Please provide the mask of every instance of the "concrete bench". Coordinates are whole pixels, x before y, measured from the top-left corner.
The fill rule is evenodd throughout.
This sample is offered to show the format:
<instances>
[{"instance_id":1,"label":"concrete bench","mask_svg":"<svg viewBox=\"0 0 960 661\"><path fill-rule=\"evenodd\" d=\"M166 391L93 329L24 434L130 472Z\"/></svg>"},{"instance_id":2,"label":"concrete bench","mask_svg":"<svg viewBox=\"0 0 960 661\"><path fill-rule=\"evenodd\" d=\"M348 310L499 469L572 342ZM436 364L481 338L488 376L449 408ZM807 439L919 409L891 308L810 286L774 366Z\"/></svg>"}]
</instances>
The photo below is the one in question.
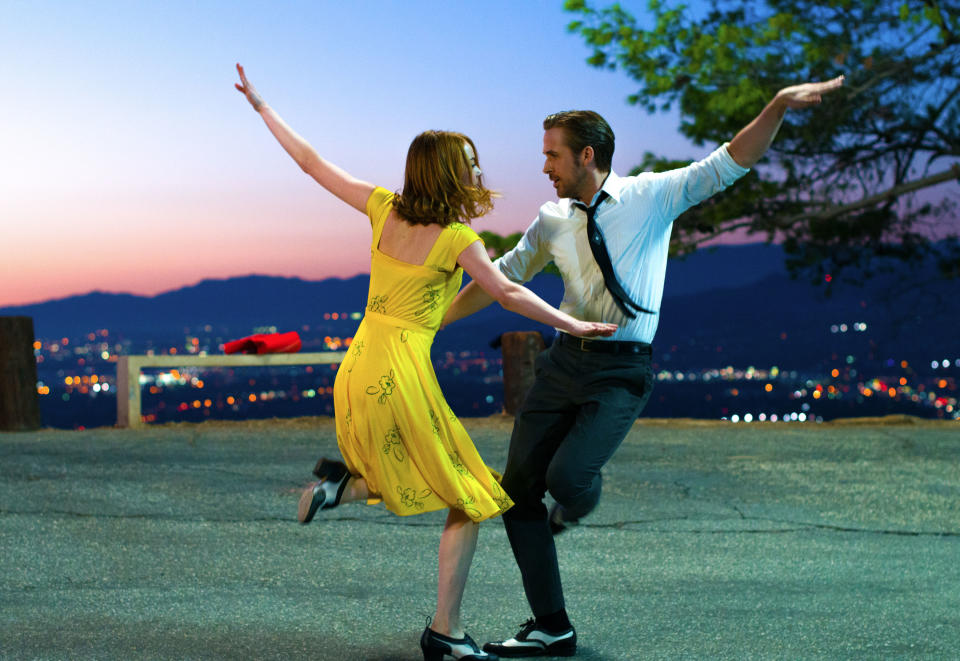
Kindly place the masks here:
<instances>
[{"instance_id":1,"label":"concrete bench","mask_svg":"<svg viewBox=\"0 0 960 661\"><path fill-rule=\"evenodd\" d=\"M119 356L117 364L117 426L135 428L144 426L141 413L141 404L140 371L146 367L267 367L291 365L333 364L342 362L348 352L318 352L314 353L282 353L251 355L238 354L226 355L135 355Z\"/></svg>"}]
</instances>

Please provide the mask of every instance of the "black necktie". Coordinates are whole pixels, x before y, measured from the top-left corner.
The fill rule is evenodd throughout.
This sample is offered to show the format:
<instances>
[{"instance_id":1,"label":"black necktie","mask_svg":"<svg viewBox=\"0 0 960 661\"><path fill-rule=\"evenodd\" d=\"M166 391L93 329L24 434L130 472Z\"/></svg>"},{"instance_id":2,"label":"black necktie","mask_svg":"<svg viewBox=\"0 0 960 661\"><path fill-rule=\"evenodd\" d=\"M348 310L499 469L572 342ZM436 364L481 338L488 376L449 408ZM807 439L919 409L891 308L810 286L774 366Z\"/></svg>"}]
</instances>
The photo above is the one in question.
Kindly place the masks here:
<instances>
[{"instance_id":1,"label":"black necktie","mask_svg":"<svg viewBox=\"0 0 960 661\"><path fill-rule=\"evenodd\" d=\"M652 314L653 312L639 305L632 300L619 281L614 271L609 254L606 248L604 238L595 221L596 210L609 195L606 191L601 191L594 206L588 207L580 202L574 202L573 205L586 211L588 241L592 252L597 263L600 268L606 286L620 310L629 318L635 318L636 314L630 309Z\"/></svg>"}]
</instances>

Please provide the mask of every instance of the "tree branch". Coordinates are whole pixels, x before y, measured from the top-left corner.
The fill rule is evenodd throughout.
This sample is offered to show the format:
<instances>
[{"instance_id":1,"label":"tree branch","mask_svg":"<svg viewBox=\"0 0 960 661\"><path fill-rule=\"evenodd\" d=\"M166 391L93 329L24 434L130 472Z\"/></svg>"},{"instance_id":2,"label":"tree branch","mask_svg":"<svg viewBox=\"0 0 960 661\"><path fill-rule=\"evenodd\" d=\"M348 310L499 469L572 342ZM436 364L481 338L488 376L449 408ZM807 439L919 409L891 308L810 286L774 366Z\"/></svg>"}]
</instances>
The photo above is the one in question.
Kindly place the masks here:
<instances>
[{"instance_id":1,"label":"tree branch","mask_svg":"<svg viewBox=\"0 0 960 661\"><path fill-rule=\"evenodd\" d=\"M828 220L847 213L876 205L884 201L937 184L956 179L960 179L960 165L954 164L946 171L920 179L904 183L877 194L870 196L849 204L836 206L818 213L798 215L776 224L781 227L787 228L805 220Z\"/></svg>"},{"instance_id":2,"label":"tree branch","mask_svg":"<svg viewBox=\"0 0 960 661\"><path fill-rule=\"evenodd\" d=\"M682 248L692 247L695 251L699 245L706 242L717 238L722 235L741 229L748 228L753 225L753 221L749 219L735 223L719 227L715 231L708 233L703 233L692 239L679 239Z\"/></svg>"},{"instance_id":3,"label":"tree branch","mask_svg":"<svg viewBox=\"0 0 960 661\"><path fill-rule=\"evenodd\" d=\"M936 48L932 48L923 54L912 58L908 58L887 69L876 74L870 79L864 83L856 87L851 86L847 98L851 100L873 87L886 78L897 75L909 69L915 69L920 65L937 58L946 50L947 46L946 44Z\"/></svg>"}]
</instances>

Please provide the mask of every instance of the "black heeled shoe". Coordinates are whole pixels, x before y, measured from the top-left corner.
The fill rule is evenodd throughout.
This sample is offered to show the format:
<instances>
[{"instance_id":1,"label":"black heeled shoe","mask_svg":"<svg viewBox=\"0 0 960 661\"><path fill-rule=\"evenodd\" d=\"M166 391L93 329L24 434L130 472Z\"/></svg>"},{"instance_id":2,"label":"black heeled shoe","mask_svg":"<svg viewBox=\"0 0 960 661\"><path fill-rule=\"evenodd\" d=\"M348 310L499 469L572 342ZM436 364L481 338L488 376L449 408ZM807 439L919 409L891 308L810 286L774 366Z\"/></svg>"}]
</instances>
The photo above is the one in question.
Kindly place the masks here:
<instances>
[{"instance_id":1,"label":"black heeled shoe","mask_svg":"<svg viewBox=\"0 0 960 661\"><path fill-rule=\"evenodd\" d=\"M320 459L313 472L320 480L305 489L300 498L298 508L298 521L302 524L308 524L319 509L331 509L339 504L347 484L351 476L343 462Z\"/></svg>"},{"instance_id":2,"label":"black heeled shoe","mask_svg":"<svg viewBox=\"0 0 960 661\"><path fill-rule=\"evenodd\" d=\"M460 661L499 661L499 657L493 654L482 651L469 635L465 635L462 639L454 639L434 631L427 626L420 639L420 645L424 655L424 661L442 661L446 654Z\"/></svg>"}]
</instances>

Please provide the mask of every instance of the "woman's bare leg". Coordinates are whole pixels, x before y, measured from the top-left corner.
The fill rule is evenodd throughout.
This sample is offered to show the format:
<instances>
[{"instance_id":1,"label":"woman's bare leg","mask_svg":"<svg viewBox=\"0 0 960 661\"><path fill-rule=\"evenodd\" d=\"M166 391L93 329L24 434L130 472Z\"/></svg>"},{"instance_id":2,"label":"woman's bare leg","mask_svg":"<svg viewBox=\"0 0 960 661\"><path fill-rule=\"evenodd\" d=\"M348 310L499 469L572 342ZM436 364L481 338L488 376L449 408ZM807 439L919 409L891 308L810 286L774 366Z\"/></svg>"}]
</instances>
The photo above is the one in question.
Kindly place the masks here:
<instances>
[{"instance_id":1,"label":"woman's bare leg","mask_svg":"<svg viewBox=\"0 0 960 661\"><path fill-rule=\"evenodd\" d=\"M303 524L309 523L313 518L319 507L324 501L318 499L319 490L323 490L321 497L333 500L336 495L333 491L339 491L339 486L343 489L336 504L341 504L363 500L371 496L365 478L358 476L348 476L344 485L342 479L331 485L326 485L323 481L310 483L302 492L298 504L297 518ZM328 509L335 505L329 505Z\"/></svg>"},{"instance_id":2,"label":"woman's bare leg","mask_svg":"<svg viewBox=\"0 0 960 661\"><path fill-rule=\"evenodd\" d=\"M477 545L479 524L472 521L463 511L450 509L439 546L439 571L437 608L430 627L434 631L453 638L462 638L465 634L460 621L460 610L468 573Z\"/></svg>"},{"instance_id":3,"label":"woman's bare leg","mask_svg":"<svg viewBox=\"0 0 960 661\"><path fill-rule=\"evenodd\" d=\"M341 497L340 504L366 500L371 496L364 478L360 476L351 476L345 489Z\"/></svg>"}]
</instances>

